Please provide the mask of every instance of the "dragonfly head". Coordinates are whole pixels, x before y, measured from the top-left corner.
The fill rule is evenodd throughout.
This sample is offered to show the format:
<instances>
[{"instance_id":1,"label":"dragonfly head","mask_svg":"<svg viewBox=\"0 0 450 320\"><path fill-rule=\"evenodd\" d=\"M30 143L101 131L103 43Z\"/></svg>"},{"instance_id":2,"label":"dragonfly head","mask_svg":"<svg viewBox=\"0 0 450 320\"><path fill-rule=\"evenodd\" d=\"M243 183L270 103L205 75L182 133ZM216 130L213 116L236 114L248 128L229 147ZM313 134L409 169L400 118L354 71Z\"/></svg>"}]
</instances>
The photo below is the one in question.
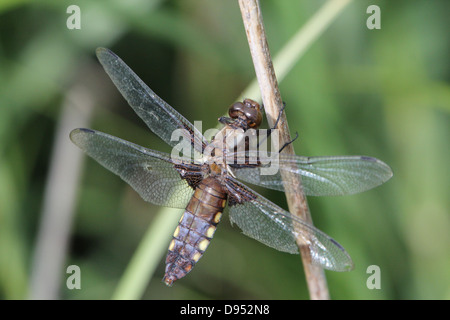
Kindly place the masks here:
<instances>
[{"instance_id":1,"label":"dragonfly head","mask_svg":"<svg viewBox=\"0 0 450 320\"><path fill-rule=\"evenodd\" d=\"M250 128L257 128L261 124L262 120L262 115L260 105L255 101L250 99L246 99L242 102L237 102L230 106L228 113L231 118L237 120L245 121L249 129Z\"/></svg>"}]
</instances>

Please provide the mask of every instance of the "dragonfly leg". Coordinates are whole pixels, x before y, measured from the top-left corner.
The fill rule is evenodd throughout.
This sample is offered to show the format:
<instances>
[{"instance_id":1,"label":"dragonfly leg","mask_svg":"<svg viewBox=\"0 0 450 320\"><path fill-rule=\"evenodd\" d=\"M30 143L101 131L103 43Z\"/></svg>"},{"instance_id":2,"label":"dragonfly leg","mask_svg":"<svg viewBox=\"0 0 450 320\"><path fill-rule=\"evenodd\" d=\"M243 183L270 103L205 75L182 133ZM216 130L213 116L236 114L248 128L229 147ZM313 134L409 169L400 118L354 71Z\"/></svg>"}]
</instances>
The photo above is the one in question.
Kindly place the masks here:
<instances>
[{"instance_id":1,"label":"dragonfly leg","mask_svg":"<svg viewBox=\"0 0 450 320\"><path fill-rule=\"evenodd\" d=\"M281 117L282 113L286 107L286 104L283 100L283 105L279 112L278 116L273 127L268 130L267 135L264 139L259 142L257 146L259 150L260 145L266 140L267 140L272 133L276 128ZM281 148L283 149L286 145Z\"/></svg>"},{"instance_id":2,"label":"dragonfly leg","mask_svg":"<svg viewBox=\"0 0 450 320\"><path fill-rule=\"evenodd\" d=\"M298 137L298 135L299 137L298 132L296 132L296 137L290 141L285 143L280 149L278 152L281 153L284 148L295 141Z\"/></svg>"}]
</instances>

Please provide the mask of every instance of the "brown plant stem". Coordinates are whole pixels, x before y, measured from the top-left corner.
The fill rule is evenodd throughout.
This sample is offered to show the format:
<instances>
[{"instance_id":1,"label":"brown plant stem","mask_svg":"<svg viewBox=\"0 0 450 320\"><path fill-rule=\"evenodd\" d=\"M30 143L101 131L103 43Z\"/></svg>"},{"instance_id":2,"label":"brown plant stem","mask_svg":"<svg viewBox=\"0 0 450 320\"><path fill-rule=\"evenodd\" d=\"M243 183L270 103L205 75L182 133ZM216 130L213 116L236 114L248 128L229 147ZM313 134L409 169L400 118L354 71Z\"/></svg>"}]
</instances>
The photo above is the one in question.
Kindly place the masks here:
<instances>
[{"instance_id":1,"label":"brown plant stem","mask_svg":"<svg viewBox=\"0 0 450 320\"><path fill-rule=\"evenodd\" d=\"M268 120L269 126L273 126L282 107L282 101L266 38L260 6L258 0L238 0L254 66L257 79L261 94L262 100ZM304 267L306 279L311 299L329 299L329 293L325 276L323 269L311 263L310 251L307 245L299 239L298 243ZM304 194L300 177L290 175L283 175L283 180L291 180L290 185L296 186L296 189L286 193L289 209L292 214L309 223L312 224L311 216L305 195ZM280 144L281 145L292 140L290 136L288 125L284 111L276 128L279 130ZM289 144L283 151L287 154L295 154L293 144Z\"/></svg>"}]
</instances>

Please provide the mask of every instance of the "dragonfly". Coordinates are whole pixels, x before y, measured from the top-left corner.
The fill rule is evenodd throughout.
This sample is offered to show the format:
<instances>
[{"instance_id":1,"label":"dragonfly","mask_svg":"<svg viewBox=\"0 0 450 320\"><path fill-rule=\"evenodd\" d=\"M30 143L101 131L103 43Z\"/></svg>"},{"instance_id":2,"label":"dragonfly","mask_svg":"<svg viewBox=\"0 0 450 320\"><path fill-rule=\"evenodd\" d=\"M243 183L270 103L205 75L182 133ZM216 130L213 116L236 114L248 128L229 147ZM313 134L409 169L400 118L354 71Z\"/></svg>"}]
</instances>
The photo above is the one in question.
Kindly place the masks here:
<instances>
[{"instance_id":1,"label":"dragonfly","mask_svg":"<svg viewBox=\"0 0 450 320\"><path fill-rule=\"evenodd\" d=\"M83 128L74 129L70 134L72 142L103 166L119 176L133 188L145 201L158 205L185 209L169 244L163 281L169 286L189 273L205 252L209 245L226 207L232 224L237 225L245 235L279 251L295 254L299 254L299 244L307 246L313 263L325 269L336 271L350 271L354 265L348 253L337 241L315 227L280 207L243 184L240 180L256 185L289 193L294 186L281 178L285 172L300 177L305 195L314 196L329 196L353 194L365 191L380 185L392 177L392 171L388 165L376 158L365 156L345 156L305 157L274 152L262 153L258 150L238 149L242 144L242 133L258 128L262 119L260 104L250 99L234 103L229 109L229 117L218 118L224 127L213 139L207 140L198 129L172 107L157 95L113 52L104 48L98 48L96 54L104 69L130 106L153 132L173 148L191 148L197 155L182 156L155 151L99 131ZM277 172L270 174L262 174L262 169L267 168L271 156L277 156ZM178 130L183 139L175 140L171 137ZM236 138L232 144L222 143L228 137Z\"/></svg>"}]
</instances>

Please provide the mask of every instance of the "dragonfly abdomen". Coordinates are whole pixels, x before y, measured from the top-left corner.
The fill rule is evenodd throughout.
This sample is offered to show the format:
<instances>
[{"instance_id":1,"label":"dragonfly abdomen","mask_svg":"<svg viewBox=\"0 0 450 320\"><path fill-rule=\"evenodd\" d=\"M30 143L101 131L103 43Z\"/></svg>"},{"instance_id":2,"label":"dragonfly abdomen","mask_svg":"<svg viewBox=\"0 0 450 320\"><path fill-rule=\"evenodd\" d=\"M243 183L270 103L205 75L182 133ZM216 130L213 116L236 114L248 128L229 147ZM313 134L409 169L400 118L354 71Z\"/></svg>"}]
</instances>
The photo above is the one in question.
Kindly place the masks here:
<instances>
[{"instance_id":1,"label":"dragonfly abdomen","mask_svg":"<svg viewBox=\"0 0 450 320\"><path fill-rule=\"evenodd\" d=\"M183 277L192 270L196 262L200 259L207 248L215 232L217 225L220 221L221 216L227 200L227 194L224 190L222 184L216 178L209 177L200 182L186 208L173 235L173 238L169 246L168 253L166 259L166 266L165 275L163 280L169 287L175 281Z\"/></svg>"}]
</instances>

